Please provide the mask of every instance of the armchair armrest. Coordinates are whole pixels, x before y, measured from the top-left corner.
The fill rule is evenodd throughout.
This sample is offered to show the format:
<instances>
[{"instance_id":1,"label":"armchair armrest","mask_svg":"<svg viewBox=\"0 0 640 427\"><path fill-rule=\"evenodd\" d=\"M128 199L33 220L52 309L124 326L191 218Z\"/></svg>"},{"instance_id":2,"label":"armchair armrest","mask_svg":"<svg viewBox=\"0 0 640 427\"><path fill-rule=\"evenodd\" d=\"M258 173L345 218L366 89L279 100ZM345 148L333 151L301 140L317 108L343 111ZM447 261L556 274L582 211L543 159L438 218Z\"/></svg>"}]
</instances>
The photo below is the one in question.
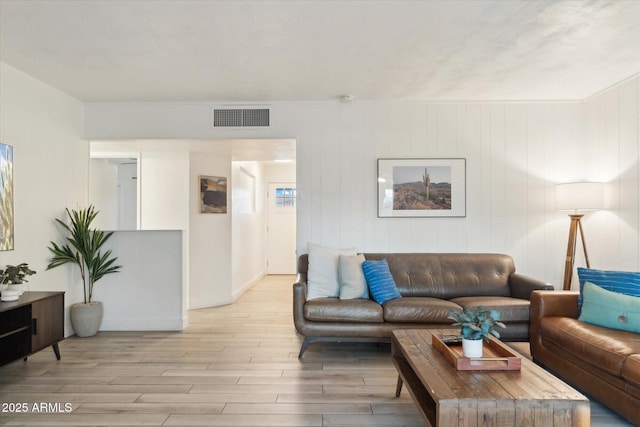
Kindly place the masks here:
<instances>
[{"instance_id":1,"label":"armchair armrest","mask_svg":"<svg viewBox=\"0 0 640 427\"><path fill-rule=\"evenodd\" d=\"M555 289L552 284L518 273L512 273L509 278L509 283L511 290L511 297L530 300L531 293L535 290L544 290L551 291Z\"/></svg>"}]
</instances>

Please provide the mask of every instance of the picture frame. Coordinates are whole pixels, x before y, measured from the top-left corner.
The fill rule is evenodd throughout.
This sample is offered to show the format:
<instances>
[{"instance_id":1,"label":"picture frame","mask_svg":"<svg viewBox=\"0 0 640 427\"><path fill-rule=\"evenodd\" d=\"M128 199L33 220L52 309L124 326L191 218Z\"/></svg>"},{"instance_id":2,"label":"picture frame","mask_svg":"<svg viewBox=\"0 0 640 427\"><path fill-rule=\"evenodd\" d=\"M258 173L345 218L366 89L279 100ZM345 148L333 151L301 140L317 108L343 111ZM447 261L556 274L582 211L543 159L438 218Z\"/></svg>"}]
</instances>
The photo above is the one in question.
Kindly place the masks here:
<instances>
[{"instance_id":1,"label":"picture frame","mask_svg":"<svg viewBox=\"0 0 640 427\"><path fill-rule=\"evenodd\" d=\"M466 217L466 158L429 158L403 159L381 158L378 161L378 217L384 218L413 217Z\"/></svg>"},{"instance_id":2,"label":"picture frame","mask_svg":"<svg viewBox=\"0 0 640 427\"><path fill-rule=\"evenodd\" d=\"M0 251L8 251L14 249L14 196L13 173L13 146L0 143Z\"/></svg>"},{"instance_id":3,"label":"picture frame","mask_svg":"<svg viewBox=\"0 0 640 427\"><path fill-rule=\"evenodd\" d=\"M227 177L209 176L201 175L198 177L200 192L200 213L227 213Z\"/></svg>"}]
</instances>

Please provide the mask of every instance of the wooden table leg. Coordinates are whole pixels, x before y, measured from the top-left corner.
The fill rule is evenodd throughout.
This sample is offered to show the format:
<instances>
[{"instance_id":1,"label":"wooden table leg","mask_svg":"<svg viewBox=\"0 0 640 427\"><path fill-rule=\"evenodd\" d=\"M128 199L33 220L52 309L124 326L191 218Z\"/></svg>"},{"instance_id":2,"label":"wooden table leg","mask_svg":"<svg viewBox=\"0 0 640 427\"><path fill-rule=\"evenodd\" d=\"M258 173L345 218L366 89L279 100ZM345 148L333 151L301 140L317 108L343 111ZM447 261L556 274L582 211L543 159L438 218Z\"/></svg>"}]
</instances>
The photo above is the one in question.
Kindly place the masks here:
<instances>
[{"instance_id":1,"label":"wooden table leg","mask_svg":"<svg viewBox=\"0 0 640 427\"><path fill-rule=\"evenodd\" d=\"M396 397L400 397L401 392L403 383L402 379L399 375L398 377L396 391Z\"/></svg>"}]
</instances>

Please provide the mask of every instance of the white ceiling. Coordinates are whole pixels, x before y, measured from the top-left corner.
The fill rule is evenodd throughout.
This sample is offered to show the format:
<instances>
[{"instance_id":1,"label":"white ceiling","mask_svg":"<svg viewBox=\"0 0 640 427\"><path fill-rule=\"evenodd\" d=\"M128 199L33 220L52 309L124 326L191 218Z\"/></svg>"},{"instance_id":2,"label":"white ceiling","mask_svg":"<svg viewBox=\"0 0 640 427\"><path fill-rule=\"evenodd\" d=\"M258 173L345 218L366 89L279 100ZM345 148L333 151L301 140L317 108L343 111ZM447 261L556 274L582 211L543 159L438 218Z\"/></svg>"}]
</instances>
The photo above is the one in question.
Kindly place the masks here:
<instances>
[{"instance_id":1,"label":"white ceiling","mask_svg":"<svg viewBox=\"0 0 640 427\"><path fill-rule=\"evenodd\" d=\"M580 100L640 72L640 1L480 1L336 1L77 0L0 0L0 60L83 101L249 101L330 100L349 93L357 100Z\"/></svg>"}]
</instances>

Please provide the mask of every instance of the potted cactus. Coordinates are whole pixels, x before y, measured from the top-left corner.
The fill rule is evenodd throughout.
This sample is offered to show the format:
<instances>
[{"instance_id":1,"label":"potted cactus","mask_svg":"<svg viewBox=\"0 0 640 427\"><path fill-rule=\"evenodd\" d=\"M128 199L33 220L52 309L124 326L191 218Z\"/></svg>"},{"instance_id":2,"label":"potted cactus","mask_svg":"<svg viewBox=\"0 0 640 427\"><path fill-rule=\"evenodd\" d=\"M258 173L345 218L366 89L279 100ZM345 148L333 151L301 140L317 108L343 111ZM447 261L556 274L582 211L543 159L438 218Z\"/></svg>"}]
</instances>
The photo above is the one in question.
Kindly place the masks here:
<instances>
[{"instance_id":1,"label":"potted cactus","mask_svg":"<svg viewBox=\"0 0 640 427\"><path fill-rule=\"evenodd\" d=\"M53 255L47 269L51 269L69 263L77 265L83 282L84 302L73 304L71 308L71 322L77 336L83 337L95 335L100 327L103 312L102 303L93 300L93 290L95 283L107 274L119 272L121 266L114 264L117 258L112 256L112 250L103 250L103 246L114 232L105 232L90 226L98 213L92 204L88 208L77 210L66 210L70 225L59 219L55 220L67 233L64 244L59 245L54 242L48 248Z\"/></svg>"}]
</instances>

